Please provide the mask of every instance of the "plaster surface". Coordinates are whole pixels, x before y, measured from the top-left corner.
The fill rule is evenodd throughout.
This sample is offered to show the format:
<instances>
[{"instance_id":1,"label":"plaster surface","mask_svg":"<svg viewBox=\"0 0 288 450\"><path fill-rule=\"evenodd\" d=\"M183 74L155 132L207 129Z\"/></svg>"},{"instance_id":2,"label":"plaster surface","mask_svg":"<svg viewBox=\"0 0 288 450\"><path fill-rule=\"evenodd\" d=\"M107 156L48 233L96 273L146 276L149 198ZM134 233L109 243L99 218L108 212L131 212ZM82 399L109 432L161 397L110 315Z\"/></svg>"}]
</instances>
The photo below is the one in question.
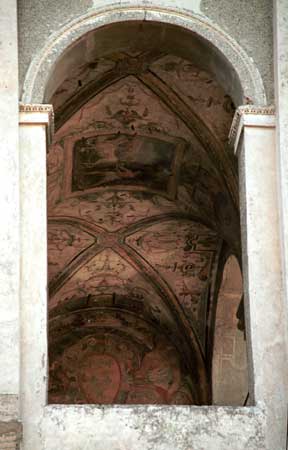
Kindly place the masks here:
<instances>
[{"instance_id":1,"label":"plaster surface","mask_svg":"<svg viewBox=\"0 0 288 450\"><path fill-rule=\"evenodd\" d=\"M7 5L4 1L0 1L0 57L1 61L0 74L0 93L1 97L0 120L0 138L1 156L0 173L1 185L0 206L2 213L2 219L0 223L0 365L1 369L0 384L0 416L7 420L17 417L18 413L19 365L19 204L18 191L19 187L18 142L18 109L17 42L16 1L12 1Z\"/></svg>"},{"instance_id":2,"label":"plaster surface","mask_svg":"<svg viewBox=\"0 0 288 450\"><path fill-rule=\"evenodd\" d=\"M272 0L227 0L202 0L201 5L201 12L215 22L241 45L252 59L260 71L266 91L267 99L267 104L273 103L274 97L273 55L273 4Z\"/></svg>"}]
</instances>

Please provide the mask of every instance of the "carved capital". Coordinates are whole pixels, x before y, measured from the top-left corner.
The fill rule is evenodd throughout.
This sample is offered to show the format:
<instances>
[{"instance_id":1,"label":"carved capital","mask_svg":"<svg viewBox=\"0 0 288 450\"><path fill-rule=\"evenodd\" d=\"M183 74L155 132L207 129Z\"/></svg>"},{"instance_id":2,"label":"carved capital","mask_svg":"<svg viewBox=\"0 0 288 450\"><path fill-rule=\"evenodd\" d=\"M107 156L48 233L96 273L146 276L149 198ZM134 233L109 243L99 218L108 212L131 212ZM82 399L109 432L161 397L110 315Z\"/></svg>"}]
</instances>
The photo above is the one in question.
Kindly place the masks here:
<instances>
[{"instance_id":1,"label":"carved capital","mask_svg":"<svg viewBox=\"0 0 288 450\"><path fill-rule=\"evenodd\" d=\"M28 125L37 124L43 124L47 125L47 131L48 143L50 143L52 139L54 132L54 117L53 106L49 104L27 104L19 103L19 123L23 125L24 124L30 124Z\"/></svg>"},{"instance_id":2,"label":"carved capital","mask_svg":"<svg viewBox=\"0 0 288 450\"><path fill-rule=\"evenodd\" d=\"M236 154L238 148L243 129L245 126L250 127L275 127L275 110L274 106L266 106L244 105L237 108L232 123L229 135L229 141L230 145L234 148Z\"/></svg>"}]
</instances>

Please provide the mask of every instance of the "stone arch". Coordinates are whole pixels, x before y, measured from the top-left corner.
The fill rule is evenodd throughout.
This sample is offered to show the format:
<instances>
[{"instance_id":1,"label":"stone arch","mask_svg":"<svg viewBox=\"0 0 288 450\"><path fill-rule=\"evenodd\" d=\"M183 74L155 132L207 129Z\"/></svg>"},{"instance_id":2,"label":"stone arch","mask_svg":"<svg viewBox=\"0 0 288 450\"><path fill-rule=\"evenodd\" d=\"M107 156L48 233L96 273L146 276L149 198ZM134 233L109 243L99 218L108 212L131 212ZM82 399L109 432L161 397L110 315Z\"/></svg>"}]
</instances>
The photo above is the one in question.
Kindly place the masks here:
<instances>
[{"instance_id":1,"label":"stone arch","mask_svg":"<svg viewBox=\"0 0 288 450\"><path fill-rule=\"evenodd\" d=\"M45 94L51 76L57 67L57 63L68 47L89 32L109 24L128 21L150 21L174 25L182 29L192 32L201 45L207 49L211 57L214 74L218 78L220 83L225 83L234 102L237 106L249 102L260 105L266 103L266 96L260 73L246 53L231 37L206 18L186 12L182 13L173 9L142 6L138 3L134 6L113 8L99 8L88 13L65 25L57 32L53 34L46 44L32 62L26 74L21 100L25 103L42 103L48 98ZM226 73L226 79L223 78L223 73Z\"/></svg>"},{"instance_id":2,"label":"stone arch","mask_svg":"<svg viewBox=\"0 0 288 450\"><path fill-rule=\"evenodd\" d=\"M77 97L77 101L72 109L69 101L68 107L65 106L64 111L63 108L60 115L57 109L57 100L55 104L53 100L54 92L57 98L56 92L57 94L58 89L62 82L66 79L66 75L69 74L70 68L74 65L78 66L81 61L81 52L79 52L79 48L81 51L81 43L84 40L90 41L89 40L91 35L93 40L94 31L98 33L96 41L102 39L98 36L104 31L105 35L105 30L109 29L108 25L112 25L112 27L117 24L120 28L123 24L123 28L129 22L129 26L134 23L142 23L148 24L152 26L158 27L158 31L160 29L161 32L164 31L163 35L165 35L165 40L168 35L170 30L172 29L172 36L169 36L169 43L173 42L173 36L177 36L176 43L173 43L172 49L179 47L186 46L182 53L185 53L190 46L192 47L191 54L197 62L197 56L201 55L202 51L201 64L204 60L204 69L208 68L213 74L216 82L223 86L225 85L227 96L232 106L229 112L230 116L230 121L232 121L234 107L233 102L237 104L241 104L246 101L244 97L249 97L250 99L249 101L257 102L257 95L254 91L250 93L249 89L252 89L251 83L247 81L245 85L244 81L244 71L241 75L240 64L237 70L233 65L229 59L228 54L229 53L225 47L219 36L222 34L217 30L219 40L217 41L216 37L209 34L208 29L205 37L204 29L201 29L201 33L196 30L197 27L188 26L188 25L184 23L181 25L183 17L178 15L174 16L176 17L174 23L170 16L162 12L161 13L157 12L157 15L155 11L153 15L150 10L150 14L146 13L142 19L135 14L136 10L138 15L139 9L135 9L135 11L123 9L123 13L116 12L112 17L110 13L107 12L106 15L103 13L102 21L99 20L100 15L99 13L97 17L95 14L87 17L83 18L82 22L76 21L74 25L73 24L68 27L60 33L56 39L52 40L49 47L49 42L43 52L42 57L40 54L38 62L38 68L36 60L32 65L31 70L33 69L33 64L36 64L34 73L34 77L31 78L31 82L30 86L31 90L29 95L29 89L25 90L23 100L25 101L29 101L33 102L37 101L51 103L55 106L55 124L58 132L65 134L65 126L69 128L68 121L74 117L74 119L78 109L80 111L79 106L81 109L81 118L82 116L82 107L90 101L93 103L93 98L102 92L101 85L98 93L96 89L92 89L89 83L83 87L81 83L79 86L86 92L82 100ZM203 176L208 184L204 186L201 185L200 180L196 188L195 185L192 191L191 190L191 195L196 195L197 198L197 191L200 198L196 199L196 203L203 204L205 205L207 202L208 208L213 204L213 210L215 214L215 223L221 223L221 230L223 237L228 239L229 241L233 241L233 239L230 239L230 230L228 234L226 228L227 222L231 229L237 233L238 227L238 216L236 212L236 205L231 204L233 210L232 219L225 209L225 205L230 204L230 195L232 201L232 198L237 205L237 187L236 170L232 170L234 166L233 167L232 154L228 158L226 162L225 157L225 145L224 140L221 145L217 145L218 140L216 136L213 136L213 132L210 139L209 127L202 127L202 121L198 119L198 115L193 112L193 106L185 110L186 103L184 102L179 105L179 101L177 95L173 92L175 91L165 88L165 83L159 83L159 79L154 75L149 72L147 76L146 72L146 60L141 66L141 70L143 65L145 70L143 71L146 75L145 78L141 77L142 69L139 74L136 70L136 73L133 64L128 65L128 74L127 72L127 65L125 62L126 60L124 58L124 69L121 64L118 64L123 61L116 58L115 72L117 76L118 72L119 72L121 76L126 69L125 75L126 79L129 75L131 79L134 75L135 80L133 82L136 86L139 81L141 82L141 86L145 86L152 94L156 95L162 100L163 104L171 103L173 107L169 111L181 117L182 122L188 126L192 126L195 136L196 136L195 141L199 142L202 146L206 153L211 147L211 151L209 154L209 158L211 155L211 161L214 152L218 159L218 155L220 159L220 163L223 160L225 164L220 165L220 170L216 169L220 176L224 175L224 179L223 183L231 190L226 192L229 192L229 196L224 194L225 188L223 192L221 191L217 197L212 197L212 203L210 197L207 199L205 196L205 192L211 188L210 183L209 185L207 174L202 173L199 176L198 171L195 175L195 178ZM193 339L197 341L197 339L194 339L194 330L191 334L190 327L191 329L190 322L186 318L185 314L182 313L182 306L178 308L178 304L176 300L173 296L166 294L165 284L161 282L161 278L158 277L156 283L151 283L161 298L159 298L159 303L161 307L159 309L160 311L162 307L162 303L165 303L165 308L167 305L167 315L170 321L170 314L171 316L171 320L177 324L177 329L182 330L182 321L186 328L187 328L187 332L183 333L179 333L179 336L181 336L181 344L178 348L183 347L182 341L188 348L188 342L190 338L191 342ZM204 404L210 403L210 396L211 398L209 382L210 383L209 375L204 366L203 361L201 350L198 353L196 349L195 354L199 356L200 361L195 364L197 368L197 377L195 379L198 383L198 377L201 382L199 386L201 385L201 393L199 390L199 398L198 402ZM141 260L138 265L145 276L145 280L149 279L149 283L154 281L154 272L151 276L151 265L148 261L147 265ZM65 142L64 147L64 152L56 148L58 143L55 143L55 163L57 167L58 162L57 151L59 150L60 153L66 153L70 155L70 152L66 146L66 144L68 145L68 135L64 138ZM70 272L71 267L63 269L63 273L60 278L55 279L52 283L52 287L58 282L65 278L66 274L73 275L73 266ZM179 162L184 151L185 144L177 140L177 150L180 156L177 161ZM203 268L199 266L199 280L204 283L209 277L204 272L204 266ZM72 291L74 292L74 284L70 290L70 286L67 287L67 293L65 290L65 293L61 292L61 296L65 297L66 292L69 297L69 300L74 299L74 293L72 295ZM197 290L197 294L193 299L191 293L191 305L192 301L198 304L204 305L204 301L199 303L199 297L202 301L202 294L200 295ZM70 158L70 162L66 164L66 167L64 162L65 171L65 175L63 172L63 176L67 182L68 178L69 180L70 172L66 170L72 160ZM82 139L94 139L92 135L90 137L91 130L87 135L85 134L88 129L85 124L85 126L82 130L86 137ZM203 287L203 297L206 302L207 296L210 296L210 291L205 285L205 291ZM108 83L105 85L104 83L105 88L110 86L117 81L121 81L113 78L112 80L108 78ZM99 46L93 47L93 56L97 55L102 56L99 50ZM193 21L190 23L196 24L200 27L206 24L198 20L189 18ZM116 256L117 257L120 255L122 259L124 249L128 255L126 246L123 250L123 244ZM217 46L212 44L213 41L217 43L218 41L222 43L223 48L223 52L219 50ZM235 59L237 65L239 59L240 61L241 49L237 47L237 57ZM113 292L111 296L113 303L118 296L122 295L122 291L120 294ZM50 149L50 155L52 159L51 170L55 170L52 152L54 151ZM137 59L137 61L142 58L138 57L135 57L133 51L131 56L130 54L128 59L134 60ZM219 203L221 203L221 208L224 204L224 210L221 210L219 215L219 208L214 208L214 206ZM205 271L209 269L206 269L212 264L211 262L208 264L209 261L204 258L206 262L205 261ZM113 256L115 260L114 252L112 256L105 253L105 260L110 261L109 258ZM29 88L29 72L28 72L26 81L25 86ZM121 43L118 48L117 38L113 37L112 42L115 38L116 47L118 51L121 46ZM217 242L217 246L215 243L215 254L216 252L216 248L220 247L220 238ZM154 60L154 56L152 51L147 55L152 58L152 63ZM123 127L121 129L122 133L126 140L128 139L124 131L125 131ZM230 125L225 128L225 140L228 132ZM161 45L159 45L160 50L165 52L165 47L161 47L162 43L161 39ZM189 245L184 245L183 249L189 247L189 250L184 250L187 252L191 250ZM87 300L89 296L89 301L92 294L87 291ZM146 117L149 111L143 113L141 117ZM107 243L109 250L112 245L110 241ZM91 266L88 266L84 269L89 272ZM109 139L108 137L103 135L103 140L107 143L105 139ZM245 74L250 73L247 65ZM172 195L167 187L168 191L167 192L168 197ZM77 284L77 280L71 278L72 282ZM76 86L79 82L78 76L76 77ZM129 135L129 139L133 141L134 137ZM201 349L196 341L195 347ZM195 265L193 262L189 265L193 268ZM53 289L51 289L51 293L49 289L49 294L53 295ZM203 308L204 313L203 316L205 316L206 312L206 308ZM191 368L194 361L191 356ZM61 123L58 117L62 117L63 121ZM147 50L147 44L145 44L144 50ZM225 39L230 43L229 38L225 37ZM56 132L57 139L60 140L59 136ZM211 182L213 185L213 178L211 175ZM236 249L236 252L240 250L240 246ZM128 256L131 257L131 250L128 249L130 253ZM55 261L52 261L51 265L55 265ZM205 340L201 334L201 338L204 342ZM136 273L135 278L133 274L133 277L136 279L138 275ZM25 99L26 94L31 96L26 98ZM230 96L234 98L232 103ZM94 107L90 102L90 107L94 108ZM179 177L175 175L175 181ZM68 183L64 183L67 189ZM168 136L165 137L169 140L166 142L170 142ZM75 263L76 259L73 259L73 264ZM173 317L174 311L175 309L175 318ZM91 63L92 59L86 62ZM58 170L64 169L60 163L61 169ZM90 16L90 21L86 18ZM75 144L73 140L73 150ZM175 194L177 189L175 184ZM202 327L198 334L202 332ZM74 53L73 53L76 48L78 50ZM224 50L227 52L225 57ZM172 168L177 166L175 163ZM189 83L189 89L192 87ZM73 194L70 191L68 195ZM165 16L166 21L162 18ZM159 133L158 127L156 132ZM146 139L147 135L142 138ZM223 167L226 170L222 170L222 165ZM181 39L184 35L185 39ZM155 56L159 57L159 53ZM165 96L169 101L165 100ZM189 139L191 137L189 131ZM123 175L127 175L127 171ZM106 251L106 247L102 249ZM247 59L245 64L248 64ZM91 64L88 64L89 69ZM73 213L77 214L76 213L73 209ZM135 269L134 265L130 264ZM162 54L161 54L161 56L167 56ZM232 182L232 184L230 183L230 178ZM65 194L63 190L63 192L64 198ZM81 259L83 255L81 252ZM155 296L153 291L153 298ZM165 302L166 297L168 301ZM115 168L119 171L118 167ZM165 31L169 31L165 34ZM168 46L171 44L167 44L167 48ZM112 63L115 63L114 59ZM130 85L132 82L130 79ZM261 86L261 82L258 86ZM132 88L136 90L136 87ZM230 157L231 161L228 161ZM232 188L230 188L230 184L231 184ZM202 193L203 197L200 197ZM158 291L156 288L158 285ZM186 293L182 294L186 296ZM170 296L171 298L172 301L170 301ZM214 31L216 29L212 28ZM224 77L226 73L226 78ZM204 88L205 91L208 90ZM130 128L133 130L135 128ZM67 137L67 142L65 141ZM60 143L60 148L62 145ZM189 185L189 180L187 182ZM73 208L75 206L73 203ZM181 319L183 315L183 320ZM187 338L185 337L187 333ZM187 344L185 343L187 339ZM145 28L145 25L142 26ZM253 80L253 77L250 78ZM231 175L228 173L231 172ZM131 173L129 174L130 178ZM226 95L222 94L226 97ZM171 97L171 101L169 100ZM181 136L183 138L182 133ZM215 149L217 150L215 153ZM122 176L123 174L119 174ZM201 263L197 260L201 265ZM175 173L176 175L176 168ZM90 252L89 257L90 259ZM158 46L158 40L157 43ZM89 47L89 41L88 45ZM181 45L178 44L181 43ZM137 70L138 65L136 69ZM67 178L64 177L67 176ZM62 190L61 193L62 196ZM207 268L206 266L207 262ZM202 284L201 287L202 290ZM166 315L166 309L165 312ZM198 375L199 371L199 377Z\"/></svg>"}]
</instances>

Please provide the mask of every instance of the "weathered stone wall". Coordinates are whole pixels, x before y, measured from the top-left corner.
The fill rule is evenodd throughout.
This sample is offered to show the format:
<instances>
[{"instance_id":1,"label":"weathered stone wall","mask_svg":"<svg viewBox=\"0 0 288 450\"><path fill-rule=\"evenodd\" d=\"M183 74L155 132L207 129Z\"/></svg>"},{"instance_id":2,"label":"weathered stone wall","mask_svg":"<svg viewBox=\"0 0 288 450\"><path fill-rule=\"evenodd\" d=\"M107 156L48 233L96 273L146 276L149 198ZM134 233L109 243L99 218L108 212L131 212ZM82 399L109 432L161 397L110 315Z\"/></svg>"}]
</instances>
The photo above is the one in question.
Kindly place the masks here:
<instances>
[{"instance_id":1,"label":"weathered stone wall","mask_svg":"<svg viewBox=\"0 0 288 450\"><path fill-rule=\"evenodd\" d=\"M19 174L18 151L18 108L17 49L16 8L16 2L12 1L8 4L1 1L0 6L0 58L1 62L0 73L0 142L1 154L0 175L1 183L0 206L2 213L2 219L0 223L0 372L0 420L8 421L17 419L18 413L19 381L19 259L19 189L18 180Z\"/></svg>"},{"instance_id":2,"label":"weathered stone wall","mask_svg":"<svg viewBox=\"0 0 288 450\"><path fill-rule=\"evenodd\" d=\"M216 1L210 0L158 0L142 1L84 0L80 2L76 0L71 1L65 0L58 2L51 0L40 0L36 2L32 0L18 0L19 28L20 83L22 87L26 72L32 60L39 52L49 37L64 25L80 16L85 14L94 9L106 7L117 8L131 5L152 6L161 9L161 7L174 8L178 14L185 10L208 17L212 21L226 32L241 45L254 62L262 76L265 86L268 104L273 101L272 32L272 2L268 0L244 0L240 2L227 0Z\"/></svg>"},{"instance_id":3,"label":"weathered stone wall","mask_svg":"<svg viewBox=\"0 0 288 450\"><path fill-rule=\"evenodd\" d=\"M43 450L80 450L108 450L170 450L265 450L265 446L263 434L263 426L265 422L265 415L261 408L205 407L141 406L130 407L125 405L108 407L99 406L69 405L65 410L60 406L46 406L42 430L43 444ZM273 450L283 450L278 447L274 447Z\"/></svg>"},{"instance_id":4,"label":"weathered stone wall","mask_svg":"<svg viewBox=\"0 0 288 450\"><path fill-rule=\"evenodd\" d=\"M268 104L273 103L274 96L273 63L273 32L272 28L273 22L272 18L273 14L273 1L271 0L207 0L202 0L201 5L201 12L207 16L237 41L252 59L260 72L264 83Z\"/></svg>"}]
</instances>

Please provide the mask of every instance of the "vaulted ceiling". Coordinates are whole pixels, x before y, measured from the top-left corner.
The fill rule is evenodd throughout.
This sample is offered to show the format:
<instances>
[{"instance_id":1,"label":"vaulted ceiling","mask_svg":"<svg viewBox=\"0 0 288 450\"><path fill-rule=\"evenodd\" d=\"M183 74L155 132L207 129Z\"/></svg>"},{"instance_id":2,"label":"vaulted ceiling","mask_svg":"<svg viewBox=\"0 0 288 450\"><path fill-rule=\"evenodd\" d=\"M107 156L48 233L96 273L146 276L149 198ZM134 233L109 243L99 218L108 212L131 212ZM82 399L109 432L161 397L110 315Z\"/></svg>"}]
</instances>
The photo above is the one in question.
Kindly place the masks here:
<instances>
[{"instance_id":1,"label":"vaulted ceiling","mask_svg":"<svg viewBox=\"0 0 288 450\"><path fill-rule=\"evenodd\" d=\"M235 161L227 145L227 138L234 111L233 101L198 59L181 56L166 45L156 49L149 44L156 31L147 25L132 23L121 27L121 41L113 39L117 34L117 25L112 29L86 36L74 49L75 60L80 47L84 54L81 64L70 64L71 70L57 84L49 101L54 104L56 133L48 154L48 194L50 401L65 403L147 403L202 404L211 401L210 371L215 305L224 260L229 253L240 254L238 195Z\"/></svg>"}]
</instances>

